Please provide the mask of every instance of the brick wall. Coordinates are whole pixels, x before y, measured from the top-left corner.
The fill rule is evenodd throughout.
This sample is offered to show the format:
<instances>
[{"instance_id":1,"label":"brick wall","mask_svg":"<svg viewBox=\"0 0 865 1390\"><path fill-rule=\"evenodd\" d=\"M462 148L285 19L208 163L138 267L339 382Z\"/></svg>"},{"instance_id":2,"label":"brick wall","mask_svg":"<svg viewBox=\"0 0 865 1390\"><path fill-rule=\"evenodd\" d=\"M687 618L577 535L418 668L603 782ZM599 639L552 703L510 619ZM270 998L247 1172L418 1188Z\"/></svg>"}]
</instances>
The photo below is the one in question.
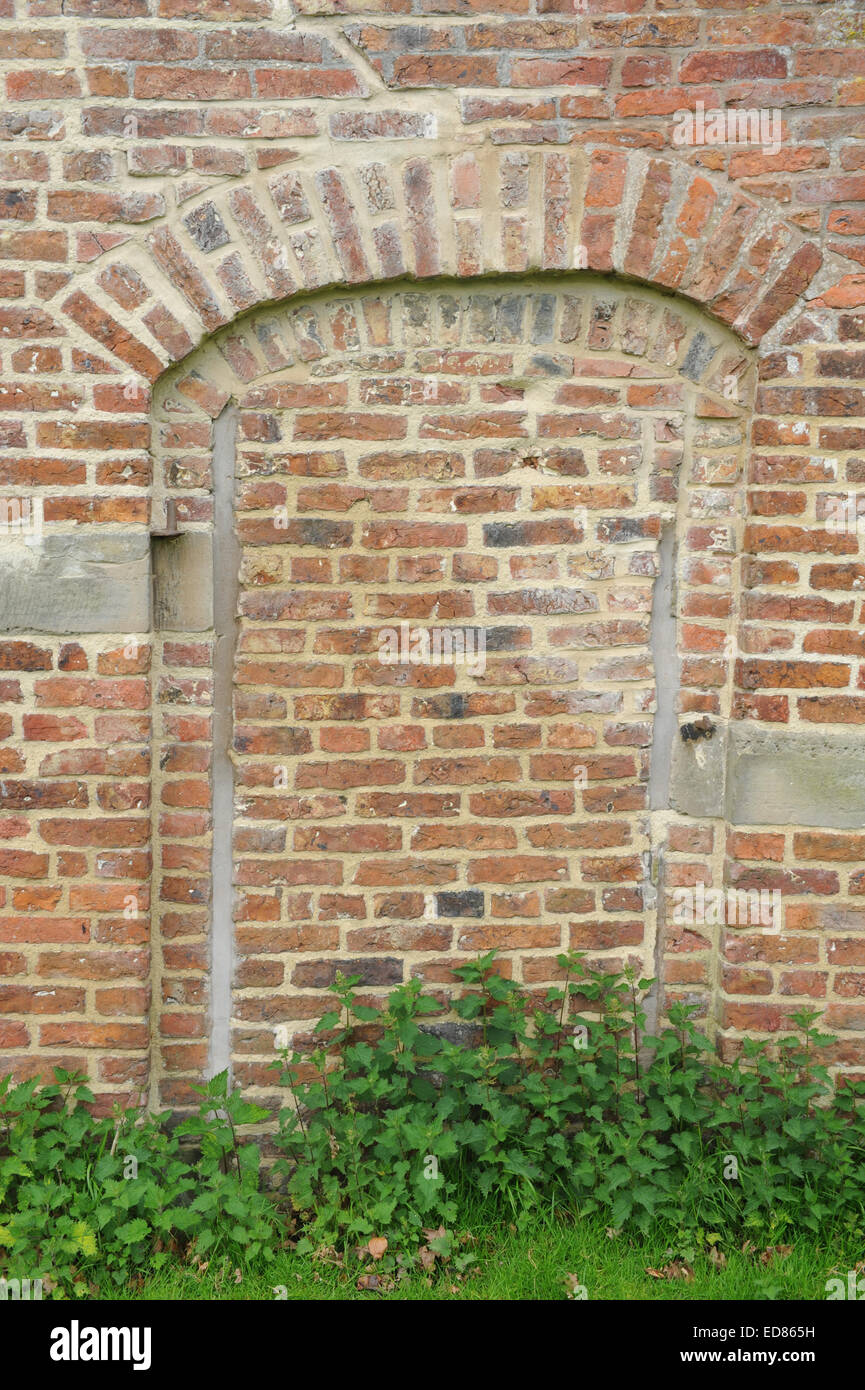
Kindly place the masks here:
<instances>
[{"instance_id":1,"label":"brick wall","mask_svg":"<svg viewBox=\"0 0 865 1390\"><path fill-rule=\"evenodd\" d=\"M540 988L567 943L662 974L662 996L693 999L725 1049L749 1032L776 1031L804 1001L825 1005L842 1074L865 1061L865 917L862 876L865 691L857 488L865 476L865 123L865 27L860 13L837 4L680 6L427 0L304 0L0 0L0 366L0 468L5 519L0 554L0 1049L16 1073L86 1064L105 1102L139 1093L181 1105L212 1054L213 854L233 853L236 879L232 1050L239 1079L264 1088L275 1024L303 1037L337 962L358 960L371 992L418 973L445 998L449 965L462 952L500 945L503 968ZM204 610L214 532L212 436L226 409L237 414L234 497L241 562L235 669L233 850L212 842L214 651L222 639ZM383 665L375 659L382 626L483 628L487 669ZM695 884L781 892L781 932L674 919L675 889ZM762 110L777 143L679 144L679 113ZM652 597L664 527L674 533L676 672L652 660ZM673 778L663 806L648 795L657 688L676 705ZM173 611L150 617L150 574L179 564ZM183 537L156 540L170 499ZM42 533L10 524L16 506Z\"/></svg>"}]
</instances>

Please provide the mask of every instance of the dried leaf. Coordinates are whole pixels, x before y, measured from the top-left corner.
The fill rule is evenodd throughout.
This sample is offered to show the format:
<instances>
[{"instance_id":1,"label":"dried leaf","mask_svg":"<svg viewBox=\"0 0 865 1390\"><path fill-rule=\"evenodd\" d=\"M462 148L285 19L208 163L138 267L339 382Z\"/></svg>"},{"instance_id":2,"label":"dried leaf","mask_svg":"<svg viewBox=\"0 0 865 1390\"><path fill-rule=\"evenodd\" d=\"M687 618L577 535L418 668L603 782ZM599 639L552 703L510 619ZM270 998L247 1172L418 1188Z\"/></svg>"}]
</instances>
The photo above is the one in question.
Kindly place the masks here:
<instances>
[{"instance_id":1,"label":"dried leaf","mask_svg":"<svg viewBox=\"0 0 865 1390\"><path fill-rule=\"evenodd\" d=\"M328 1246L321 1246L312 1252L312 1260L329 1263L342 1264L342 1257L333 1245Z\"/></svg>"},{"instance_id":2,"label":"dried leaf","mask_svg":"<svg viewBox=\"0 0 865 1390\"><path fill-rule=\"evenodd\" d=\"M369 1291L386 1293L392 1291L394 1287L394 1282L392 1278L375 1274L365 1274L359 1276L357 1282L357 1288L362 1290Z\"/></svg>"},{"instance_id":3,"label":"dried leaf","mask_svg":"<svg viewBox=\"0 0 865 1390\"><path fill-rule=\"evenodd\" d=\"M685 1260L673 1260L659 1270L652 1268L647 1268L645 1272L653 1278L668 1280L682 1279L690 1283L695 1275L692 1268Z\"/></svg>"},{"instance_id":4,"label":"dried leaf","mask_svg":"<svg viewBox=\"0 0 865 1390\"><path fill-rule=\"evenodd\" d=\"M778 1245L765 1248L760 1255L760 1262L765 1266L771 1265L775 1257L782 1259L787 1257L791 1254L793 1249L792 1245Z\"/></svg>"},{"instance_id":5,"label":"dried leaf","mask_svg":"<svg viewBox=\"0 0 865 1390\"><path fill-rule=\"evenodd\" d=\"M713 1245L708 1252L709 1262L717 1269L722 1269L726 1267L727 1263L727 1256Z\"/></svg>"},{"instance_id":6,"label":"dried leaf","mask_svg":"<svg viewBox=\"0 0 865 1390\"><path fill-rule=\"evenodd\" d=\"M388 1240L384 1237L371 1237L367 1247L371 1256L374 1260L378 1260L383 1257L388 1247Z\"/></svg>"}]
</instances>

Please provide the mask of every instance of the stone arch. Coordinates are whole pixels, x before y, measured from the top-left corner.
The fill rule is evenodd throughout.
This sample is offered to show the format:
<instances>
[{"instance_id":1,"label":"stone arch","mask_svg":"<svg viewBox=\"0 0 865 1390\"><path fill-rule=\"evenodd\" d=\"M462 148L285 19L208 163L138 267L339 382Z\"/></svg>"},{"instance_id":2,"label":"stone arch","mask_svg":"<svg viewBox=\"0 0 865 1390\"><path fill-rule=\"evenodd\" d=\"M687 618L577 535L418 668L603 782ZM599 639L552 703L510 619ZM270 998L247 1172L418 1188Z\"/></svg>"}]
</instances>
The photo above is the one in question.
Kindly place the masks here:
<instances>
[{"instance_id":1,"label":"stone arch","mask_svg":"<svg viewBox=\"0 0 865 1390\"><path fill-rule=\"evenodd\" d=\"M243 564L236 682L241 694L237 844L242 898L233 1059L244 1084L265 1087L274 1025L300 1030L322 1004L329 962L363 955L373 989L398 957L439 986L453 950L488 945L474 915L498 911L496 935L529 983L543 984L556 951L572 943L611 960L633 956L650 972L658 951L653 879L674 813L647 803L653 670L648 662L649 617L664 522L676 532L682 703L672 669L665 676L671 713L709 732L731 716L736 555L741 547L743 464L754 374L752 355L729 330L672 296L587 273L393 284L308 296L248 313L163 377L155 394L153 451L157 515L169 498L186 536L166 546L192 549L188 586L202 583L191 543L211 534L213 429L232 405L240 414L237 477ZM537 746L488 742L482 755L500 761L505 801L524 777L559 819L533 822L484 794L486 774L478 772L478 835L495 868L472 859L469 792L457 812L465 843L442 826L438 851L411 844L392 794L349 790L341 810L331 758L352 753L335 734L366 715L383 673L360 669L383 623L413 616L424 622L482 621L495 634L491 681L502 720L541 728ZM162 1009L161 1103L181 1103L206 1060L209 835L203 784L189 773L207 773L207 729L182 707L196 698L189 665L210 673L206 620L198 637L173 618L155 676L165 727L155 803L160 926L154 933ZM425 514L433 520L421 551L441 545L517 557L524 569L412 572L412 554L369 572L341 563L350 542L364 554L365 536ZM672 982L711 1008L713 941L678 941ZM528 862L522 902L509 922L506 856L550 860L551 883ZM410 715L446 739L441 700L379 711L392 727ZM411 756L394 744L409 775L401 776L376 730L365 754L413 797ZM601 818L623 809L611 828L594 835L561 817ZM495 417L491 430L460 427L470 402ZM281 807L270 793L279 759L293 766ZM336 668L322 652L360 657L331 694ZM555 573L530 570L533 549L553 560L552 545L563 552ZM474 357L482 386L453 394L469 364ZM399 908L382 901L394 874L405 882ZM580 707L579 744L569 746L563 725ZM290 671L314 693L285 699ZM514 682L535 690L534 703L510 701ZM595 683L588 697L567 694L590 670ZM449 522L476 519L470 544ZM400 607L398 578L422 601ZM333 750L319 746L323 717L332 725ZM709 854L719 874L724 835L718 833ZM320 770L295 785L296 769L314 760ZM407 409L422 416L411 434L402 427ZM586 765L587 789L576 788L574 767ZM428 855L416 884L410 876L420 854ZM586 658L606 649L611 669ZM276 507L286 507L286 529L273 521ZM371 860L357 884L358 854ZM405 857L387 865L397 839ZM374 536L366 556L386 554ZM352 416L344 440L339 410ZM300 641L304 623L322 631ZM622 588L612 607L602 593Z\"/></svg>"}]
</instances>

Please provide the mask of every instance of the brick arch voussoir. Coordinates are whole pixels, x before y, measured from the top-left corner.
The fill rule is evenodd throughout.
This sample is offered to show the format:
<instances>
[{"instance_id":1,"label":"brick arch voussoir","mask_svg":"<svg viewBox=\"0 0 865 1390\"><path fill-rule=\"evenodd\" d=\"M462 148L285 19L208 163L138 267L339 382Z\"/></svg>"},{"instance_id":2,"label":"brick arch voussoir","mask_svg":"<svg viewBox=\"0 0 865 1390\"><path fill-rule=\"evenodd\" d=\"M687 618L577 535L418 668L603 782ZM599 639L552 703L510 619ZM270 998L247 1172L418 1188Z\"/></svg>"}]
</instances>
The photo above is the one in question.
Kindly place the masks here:
<instances>
[{"instance_id":1,"label":"brick arch voussoir","mask_svg":"<svg viewBox=\"0 0 865 1390\"><path fill-rule=\"evenodd\" d=\"M823 262L822 251L798 227L741 190L724 175L696 170L677 159L611 149L538 150L486 145L467 150L454 146L411 154L389 165L349 162L328 167L299 165L206 194L106 263L89 270L60 305L71 322L110 354L131 380L149 385L220 329L251 309L317 291L396 281L589 270L681 294L732 330L748 346L755 346L802 300Z\"/></svg>"}]
</instances>

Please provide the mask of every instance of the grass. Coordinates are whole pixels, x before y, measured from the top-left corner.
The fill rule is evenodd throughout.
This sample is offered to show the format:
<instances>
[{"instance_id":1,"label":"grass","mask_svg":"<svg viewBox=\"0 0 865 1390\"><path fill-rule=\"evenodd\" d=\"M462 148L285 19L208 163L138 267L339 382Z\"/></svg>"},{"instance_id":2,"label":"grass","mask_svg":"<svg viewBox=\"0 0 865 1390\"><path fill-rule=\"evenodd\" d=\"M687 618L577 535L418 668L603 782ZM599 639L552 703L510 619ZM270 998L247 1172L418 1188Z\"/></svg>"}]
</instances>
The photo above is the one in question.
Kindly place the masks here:
<instances>
[{"instance_id":1,"label":"grass","mask_svg":"<svg viewBox=\"0 0 865 1390\"><path fill-rule=\"evenodd\" d=\"M788 1255L773 1255L766 1264L759 1248L747 1254L735 1249L724 1250L726 1262L720 1269L710 1258L708 1250L689 1249L685 1239L674 1249L664 1237L642 1239L608 1236L603 1226L535 1216L519 1225L492 1225L480 1216L459 1253L472 1252L477 1262L460 1275L451 1261L428 1275L416 1271L402 1281L385 1274L386 1288L367 1292L355 1286L359 1274L381 1268L368 1259L363 1264L352 1258L347 1268L325 1251L319 1258L282 1253L272 1264L245 1271L238 1284L234 1268L214 1262L202 1273L193 1266L173 1265L119 1294L105 1290L107 1297L135 1300L273 1300L275 1287L283 1286L287 1300L356 1301L370 1300L475 1301L561 1300L569 1298L569 1274L585 1287L589 1301L824 1300L826 1280L834 1273L845 1273L863 1254L852 1257L840 1242L819 1243L803 1239L793 1244ZM661 1271L684 1258L692 1269L693 1278L650 1276L649 1267Z\"/></svg>"}]
</instances>

